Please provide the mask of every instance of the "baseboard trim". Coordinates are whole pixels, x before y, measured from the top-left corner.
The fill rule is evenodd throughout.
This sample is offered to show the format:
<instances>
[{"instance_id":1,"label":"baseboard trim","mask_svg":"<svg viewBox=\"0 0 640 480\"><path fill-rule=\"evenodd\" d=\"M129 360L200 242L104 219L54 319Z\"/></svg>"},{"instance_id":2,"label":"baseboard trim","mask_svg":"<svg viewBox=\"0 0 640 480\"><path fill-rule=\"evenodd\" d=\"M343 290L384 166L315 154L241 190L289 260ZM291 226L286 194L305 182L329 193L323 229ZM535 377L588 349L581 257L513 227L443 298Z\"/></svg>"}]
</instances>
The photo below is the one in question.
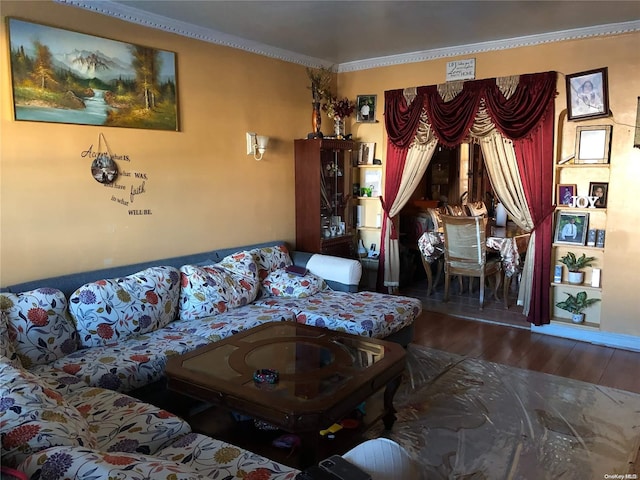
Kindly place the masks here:
<instances>
[{"instance_id":1,"label":"baseboard trim","mask_svg":"<svg viewBox=\"0 0 640 480\"><path fill-rule=\"evenodd\" d=\"M567 325L556 324L552 323L547 325L539 326L531 325L531 332L538 333L577 340L599 345L633 351L640 351L640 337L630 335L599 331L583 329Z\"/></svg>"}]
</instances>

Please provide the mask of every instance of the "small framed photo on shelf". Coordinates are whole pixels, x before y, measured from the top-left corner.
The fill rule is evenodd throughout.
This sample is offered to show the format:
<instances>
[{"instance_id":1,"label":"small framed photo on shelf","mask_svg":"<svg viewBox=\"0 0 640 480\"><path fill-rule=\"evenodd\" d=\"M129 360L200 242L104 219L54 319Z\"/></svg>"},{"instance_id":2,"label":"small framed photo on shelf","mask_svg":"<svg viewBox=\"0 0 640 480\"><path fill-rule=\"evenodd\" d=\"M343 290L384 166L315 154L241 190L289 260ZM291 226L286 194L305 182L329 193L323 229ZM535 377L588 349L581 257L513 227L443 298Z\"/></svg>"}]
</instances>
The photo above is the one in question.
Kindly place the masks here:
<instances>
[{"instance_id":1,"label":"small framed photo on shelf","mask_svg":"<svg viewBox=\"0 0 640 480\"><path fill-rule=\"evenodd\" d=\"M376 122L375 118L377 105L377 95L358 95L356 102L356 121L363 123L374 123Z\"/></svg>"},{"instance_id":2,"label":"small framed photo on shelf","mask_svg":"<svg viewBox=\"0 0 640 480\"><path fill-rule=\"evenodd\" d=\"M576 154L574 162L577 164L609 164L611 141L612 125L606 125L604 126L589 126L577 127L576 132Z\"/></svg>"},{"instance_id":3,"label":"small framed photo on shelf","mask_svg":"<svg viewBox=\"0 0 640 480\"><path fill-rule=\"evenodd\" d=\"M567 106L568 112L568 120L578 120L605 117L610 115L609 109L608 86L608 69L605 67L597 69L566 75Z\"/></svg>"},{"instance_id":4,"label":"small framed photo on shelf","mask_svg":"<svg viewBox=\"0 0 640 480\"><path fill-rule=\"evenodd\" d=\"M594 204L596 208L606 208L607 204L608 190L608 182L590 182L589 187L589 196L597 198Z\"/></svg>"},{"instance_id":5,"label":"small framed photo on shelf","mask_svg":"<svg viewBox=\"0 0 640 480\"><path fill-rule=\"evenodd\" d=\"M364 173L364 180L367 187L371 189L371 196L378 197L382 195L382 188L381 190L382 182L382 173L380 169L367 169Z\"/></svg>"},{"instance_id":6,"label":"small framed photo on shelf","mask_svg":"<svg viewBox=\"0 0 640 480\"><path fill-rule=\"evenodd\" d=\"M375 149L375 142L363 142L359 143L358 152L358 165L372 165L374 157Z\"/></svg>"},{"instance_id":7,"label":"small framed photo on shelf","mask_svg":"<svg viewBox=\"0 0 640 480\"><path fill-rule=\"evenodd\" d=\"M586 236L588 231L589 213L583 212L577 212L559 211L557 216L556 223L554 242L560 244L585 245Z\"/></svg>"},{"instance_id":8,"label":"small framed photo on shelf","mask_svg":"<svg viewBox=\"0 0 640 480\"><path fill-rule=\"evenodd\" d=\"M577 189L577 185L573 184L558 184L557 187L556 198L556 202L558 206L570 206L572 203L572 197L576 195Z\"/></svg>"}]
</instances>

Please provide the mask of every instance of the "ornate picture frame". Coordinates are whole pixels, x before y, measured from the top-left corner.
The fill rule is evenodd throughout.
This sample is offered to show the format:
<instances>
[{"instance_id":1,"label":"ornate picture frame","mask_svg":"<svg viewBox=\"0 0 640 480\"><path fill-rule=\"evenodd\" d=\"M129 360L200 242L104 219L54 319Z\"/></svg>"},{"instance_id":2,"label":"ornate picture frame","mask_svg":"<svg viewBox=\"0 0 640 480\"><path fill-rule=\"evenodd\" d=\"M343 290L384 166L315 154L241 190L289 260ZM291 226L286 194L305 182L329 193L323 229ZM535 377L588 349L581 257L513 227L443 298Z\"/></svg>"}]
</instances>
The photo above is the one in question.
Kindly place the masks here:
<instances>
[{"instance_id":1,"label":"ornate picture frame","mask_svg":"<svg viewBox=\"0 0 640 480\"><path fill-rule=\"evenodd\" d=\"M557 213L554 243L558 244L581 245L585 245L586 238L588 230L589 218L589 213L585 212L571 212L562 210Z\"/></svg>"},{"instance_id":2,"label":"ornate picture frame","mask_svg":"<svg viewBox=\"0 0 640 480\"><path fill-rule=\"evenodd\" d=\"M377 95L370 94L368 95L358 95L356 102L356 122L363 123L375 123L377 119L375 119L377 107Z\"/></svg>"},{"instance_id":3,"label":"ornate picture frame","mask_svg":"<svg viewBox=\"0 0 640 480\"><path fill-rule=\"evenodd\" d=\"M568 120L577 120L597 118L610 116L609 106L608 85L608 67L602 68L566 75L567 108L568 114Z\"/></svg>"},{"instance_id":4,"label":"ornate picture frame","mask_svg":"<svg viewBox=\"0 0 640 480\"><path fill-rule=\"evenodd\" d=\"M602 126L579 126L576 128L575 155L574 163L579 164L609 164L611 143L612 125L604 125Z\"/></svg>"},{"instance_id":5,"label":"ornate picture frame","mask_svg":"<svg viewBox=\"0 0 640 480\"><path fill-rule=\"evenodd\" d=\"M57 123L122 127L178 131L176 59L175 53L16 19L8 18L13 112L15 120Z\"/></svg>"}]
</instances>

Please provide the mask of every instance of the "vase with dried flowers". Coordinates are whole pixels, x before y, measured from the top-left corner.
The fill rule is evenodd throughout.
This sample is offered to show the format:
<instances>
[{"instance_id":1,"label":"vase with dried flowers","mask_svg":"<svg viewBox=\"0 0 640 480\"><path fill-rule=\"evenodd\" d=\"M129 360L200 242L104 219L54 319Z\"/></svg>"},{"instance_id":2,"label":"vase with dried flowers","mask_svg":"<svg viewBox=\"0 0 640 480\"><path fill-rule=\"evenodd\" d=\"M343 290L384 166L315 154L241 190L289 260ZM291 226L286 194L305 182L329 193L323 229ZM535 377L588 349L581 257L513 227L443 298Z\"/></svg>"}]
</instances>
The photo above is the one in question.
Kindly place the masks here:
<instances>
[{"instance_id":1,"label":"vase with dried flowers","mask_svg":"<svg viewBox=\"0 0 640 480\"><path fill-rule=\"evenodd\" d=\"M349 117L353 112L355 108L355 103L346 98L339 99L332 95L322 106L322 110L326 112L328 117L334 120L334 131L336 138L340 139L344 138L345 132L345 119Z\"/></svg>"},{"instance_id":2,"label":"vase with dried flowers","mask_svg":"<svg viewBox=\"0 0 640 480\"><path fill-rule=\"evenodd\" d=\"M308 134L308 138L322 138L323 136L320 130L321 128L321 114L320 110L322 101L330 95L330 84L332 74L330 70L322 67L318 68L311 68L307 67L306 70L307 75L311 83L308 88L312 91L312 104L313 108L312 117L312 125L313 131Z\"/></svg>"}]
</instances>

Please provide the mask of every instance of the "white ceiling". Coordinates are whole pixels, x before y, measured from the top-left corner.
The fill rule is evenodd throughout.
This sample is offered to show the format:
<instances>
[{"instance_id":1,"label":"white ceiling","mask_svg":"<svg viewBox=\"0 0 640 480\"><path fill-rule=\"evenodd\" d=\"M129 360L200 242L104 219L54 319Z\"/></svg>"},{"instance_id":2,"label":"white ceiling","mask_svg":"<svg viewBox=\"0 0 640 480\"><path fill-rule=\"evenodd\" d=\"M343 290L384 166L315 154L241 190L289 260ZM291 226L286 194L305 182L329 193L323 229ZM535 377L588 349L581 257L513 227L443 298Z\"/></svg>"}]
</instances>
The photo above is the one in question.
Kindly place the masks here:
<instances>
[{"instance_id":1,"label":"white ceiling","mask_svg":"<svg viewBox=\"0 0 640 480\"><path fill-rule=\"evenodd\" d=\"M61 3L77 6L130 21L215 43L223 44L311 66L336 65L341 71L411 60L411 55L422 59L455 55L584 36L640 30L640 1L599 0L501 1L487 0L465 1L402 1L369 0L365 1L297 1L131 0L55 0Z\"/></svg>"}]
</instances>

